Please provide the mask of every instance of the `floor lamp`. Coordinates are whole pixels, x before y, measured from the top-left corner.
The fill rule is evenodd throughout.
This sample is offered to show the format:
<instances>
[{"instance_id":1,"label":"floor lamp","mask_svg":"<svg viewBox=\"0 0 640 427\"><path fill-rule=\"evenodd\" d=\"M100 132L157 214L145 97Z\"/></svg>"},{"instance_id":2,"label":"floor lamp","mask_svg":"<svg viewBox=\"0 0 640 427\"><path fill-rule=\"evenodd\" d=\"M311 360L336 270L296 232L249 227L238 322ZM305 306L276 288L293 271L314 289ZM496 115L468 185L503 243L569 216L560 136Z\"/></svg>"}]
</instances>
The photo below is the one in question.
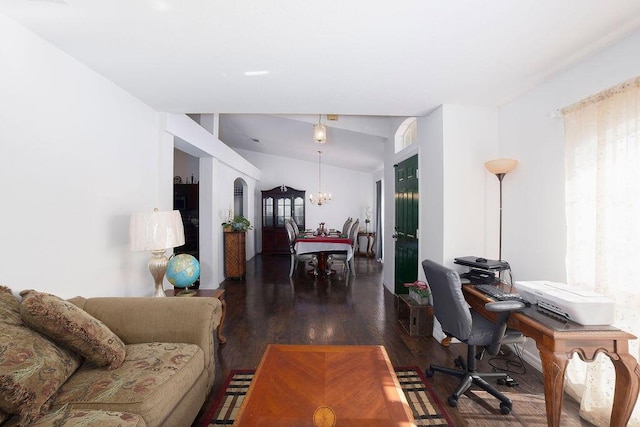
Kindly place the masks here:
<instances>
[{"instance_id":1,"label":"floor lamp","mask_svg":"<svg viewBox=\"0 0 640 427\"><path fill-rule=\"evenodd\" d=\"M500 194L499 209L499 260L502 260L501 254L502 238L502 181L505 175L517 166L517 160L511 159L501 159L497 159L485 162L485 167L490 173L495 174L499 181Z\"/></svg>"},{"instance_id":2,"label":"floor lamp","mask_svg":"<svg viewBox=\"0 0 640 427\"><path fill-rule=\"evenodd\" d=\"M153 254L148 263L148 268L155 282L154 297L164 297L163 281L168 265L168 260L164 253L168 249L184 245L185 241L184 229L180 211L160 211L156 208L151 212L134 213L131 217L129 232L130 236L130 247L132 251L149 251Z\"/></svg>"}]
</instances>

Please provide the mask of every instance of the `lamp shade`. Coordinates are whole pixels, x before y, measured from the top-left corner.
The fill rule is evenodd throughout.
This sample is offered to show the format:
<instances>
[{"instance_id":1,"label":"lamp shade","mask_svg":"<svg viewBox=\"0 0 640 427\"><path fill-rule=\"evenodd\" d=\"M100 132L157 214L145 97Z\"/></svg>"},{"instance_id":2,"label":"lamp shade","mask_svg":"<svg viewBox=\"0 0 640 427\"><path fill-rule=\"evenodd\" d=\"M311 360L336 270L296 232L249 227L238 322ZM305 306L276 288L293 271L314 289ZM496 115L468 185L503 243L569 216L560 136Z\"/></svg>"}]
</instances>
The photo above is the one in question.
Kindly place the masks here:
<instances>
[{"instance_id":1,"label":"lamp shade","mask_svg":"<svg viewBox=\"0 0 640 427\"><path fill-rule=\"evenodd\" d=\"M488 171L496 175L501 174L505 174L513 170L517 165L518 161L513 159L508 159L502 158L504 159L497 159L485 162L485 166Z\"/></svg>"},{"instance_id":2,"label":"lamp shade","mask_svg":"<svg viewBox=\"0 0 640 427\"><path fill-rule=\"evenodd\" d=\"M151 212L134 213L131 217L129 232L130 238L130 247L132 251L146 251L161 250L181 246L185 244L184 228L181 216L178 210L161 212L156 209Z\"/></svg>"},{"instance_id":3,"label":"lamp shade","mask_svg":"<svg viewBox=\"0 0 640 427\"><path fill-rule=\"evenodd\" d=\"M316 143L326 143L327 133L326 125L319 124L315 124L313 127L313 141Z\"/></svg>"}]
</instances>

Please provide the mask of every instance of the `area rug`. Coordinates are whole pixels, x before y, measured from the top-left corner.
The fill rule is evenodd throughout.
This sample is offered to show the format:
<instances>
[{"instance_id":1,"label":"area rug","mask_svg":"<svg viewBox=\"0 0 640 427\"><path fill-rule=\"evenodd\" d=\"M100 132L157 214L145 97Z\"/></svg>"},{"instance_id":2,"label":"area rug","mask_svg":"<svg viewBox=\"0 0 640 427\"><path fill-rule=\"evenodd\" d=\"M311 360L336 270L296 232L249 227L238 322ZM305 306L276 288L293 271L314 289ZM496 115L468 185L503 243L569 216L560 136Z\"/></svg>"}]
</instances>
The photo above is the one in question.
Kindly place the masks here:
<instances>
[{"instance_id":1,"label":"area rug","mask_svg":"<svg viewBox=\"0 0 640 427\"><path fill-rule=\"evenodd\" d=\"M417 426L450 426L454 425L440 400L429 385L423 372L417 367L395 368L396 374L415 418ZM251 370L236 370L230 372L222 388L203 417L200 427L227 426L232 425L242 401L249 387L255 371Z\"/></svg>"}]
</instances>

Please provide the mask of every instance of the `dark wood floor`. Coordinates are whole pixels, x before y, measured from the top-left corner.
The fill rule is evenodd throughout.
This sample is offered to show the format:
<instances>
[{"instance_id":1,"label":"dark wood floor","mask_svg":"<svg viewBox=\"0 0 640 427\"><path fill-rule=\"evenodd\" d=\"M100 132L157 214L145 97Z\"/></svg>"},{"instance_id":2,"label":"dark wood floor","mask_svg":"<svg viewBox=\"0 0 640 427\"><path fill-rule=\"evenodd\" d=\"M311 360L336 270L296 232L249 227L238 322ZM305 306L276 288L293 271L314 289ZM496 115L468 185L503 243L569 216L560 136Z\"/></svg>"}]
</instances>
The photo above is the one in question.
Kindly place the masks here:
<instances>
[{"instance_id":1,"label":"dark wood floor","mask_svg":"<svg viewBox=\"0 0 640 427\"><path fill-rule=\"evenodd\" d=\"M288 276L290 258L258 255L247 263L247 278L242 281L226 281L221 285L225 290L227 309L223 332L228 341L225 345L218 346L215 384L205 406L215 397L231 369L255 369L268 343L332 345L384 345L394 366L418 366L424 371L429 364L452 366L454 358L465 351L464 344L453 344L448 348L443 347L432 337L410 337L398 322L394 295L387 291L382 284L381 265L371 258L356 257L356 277L345 278L342 274L331 280L321 279L317 280L298 269L291 280ZM473 389L460 399L457 408L446 408L457 426L545 426L546 422L543 388L540 372L527 365L525 374L513 373L513 378L521 385L512 388L499 386L514 402L512 414L504 416L500 413L498 401L485 393ZM457 379L436 373L430 382L444 404L456 385ZM565 396L561 426L590 426L578 417L578 404ZM488 360L481 360L479 368L490 369ZM506 351L508 360L517 360L513 353ZM496 360L501 367L505 362Z\"/></svg>"}]
</instances>

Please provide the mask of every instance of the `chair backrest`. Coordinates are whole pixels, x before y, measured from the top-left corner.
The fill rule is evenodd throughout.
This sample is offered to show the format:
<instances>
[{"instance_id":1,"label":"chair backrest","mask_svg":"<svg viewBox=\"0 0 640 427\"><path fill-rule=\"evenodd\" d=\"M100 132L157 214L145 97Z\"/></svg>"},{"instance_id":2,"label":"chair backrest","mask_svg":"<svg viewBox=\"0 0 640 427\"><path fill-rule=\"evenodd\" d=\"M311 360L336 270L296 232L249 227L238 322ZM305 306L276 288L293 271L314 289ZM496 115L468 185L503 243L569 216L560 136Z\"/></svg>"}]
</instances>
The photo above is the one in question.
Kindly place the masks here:
<instances>
[{"instance_id":1,"label":"chair backrest","mask_svg":"<svg viewBox=\"0 0 640 427\"><path fill-rule=\"evenodd\" d=\"M355 252L355 248L357 240L359 228L359 219L356 219L351 225L351 227L348 234L348 237L351 243L352 248Z\"/></svg>"},{"instance_id":2,"label":"chair backrest","mask_svg":"<svg viewBox=\"0 0 640 427\"><path fill-rule=\"evenodd\" d=\"M297 224L293 218L288 219L288 220L292 226L296 237L297 236L300 234L299 228Z\"/></svg>"},{"instance_id":3,"label":"chair backrest","mask_svg":"<svg viewBox=\"0 0 640 427\"><path fill-rule=\"evenodd\" d=\"M427 282L431 290L433 301L434 313L437 319L440 323L444 332L462 341L466 341L470 335L472 327L472 318L470 310L462 292L462 287L459 275L455 270L452 270L430 260L425 259L422 263Z\"/></svg>"},{"instance_id":4,"label":"chair backrest","mask_svg":"<svg viewBox=\"0 0 640 427\"><path fill-rule=\"evenodd\" d=\"M294 253L294 244L296 237L295 231L294 231L293 227L289 221L285 221L285 227L287 234L290 251L292 253Z\"/></svg>"},{"instance_id":5,"label":"chair backrest","mask_svg":"<svg viewBox=\"0 0 640 427\"><path fill-rule=\"evenodd\" d=\"M352 218L350 217L349 216L343 225L341 235L346 236L348 237L349 235L350 227L352 223Z\"/></svg>"}]
</instances>

